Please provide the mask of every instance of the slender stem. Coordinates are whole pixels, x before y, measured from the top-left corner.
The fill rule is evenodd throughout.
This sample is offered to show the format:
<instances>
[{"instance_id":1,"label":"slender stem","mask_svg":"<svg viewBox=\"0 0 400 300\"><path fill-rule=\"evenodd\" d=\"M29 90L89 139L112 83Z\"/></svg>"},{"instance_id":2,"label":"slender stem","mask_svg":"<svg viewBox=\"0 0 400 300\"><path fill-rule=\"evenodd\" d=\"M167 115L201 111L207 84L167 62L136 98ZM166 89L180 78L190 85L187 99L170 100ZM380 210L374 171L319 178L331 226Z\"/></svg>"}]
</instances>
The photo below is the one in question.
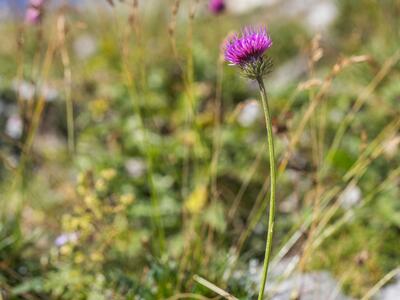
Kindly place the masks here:
<instances>
[{"instance_id":1,"label":"slender stem","mask_svg":"<svg viewBox=\"0 0 400 300\"><path fill-rule=\"evenodd\" d=\"M262 277L258 299L259 300L263 299L268 270L271 254L273 233L274 231L275 206L276 182L276 169L275 160L274 145L272 128L272 124L270 114L265 86L262 78L260 77L256 79L259 85L262 102L266 124L268 145L269 154L270 172L270 185L271 183L270 194L269 211L268 230L266 240L266 245L265 254L262 273Z\"/></svg>"}]
</instances>

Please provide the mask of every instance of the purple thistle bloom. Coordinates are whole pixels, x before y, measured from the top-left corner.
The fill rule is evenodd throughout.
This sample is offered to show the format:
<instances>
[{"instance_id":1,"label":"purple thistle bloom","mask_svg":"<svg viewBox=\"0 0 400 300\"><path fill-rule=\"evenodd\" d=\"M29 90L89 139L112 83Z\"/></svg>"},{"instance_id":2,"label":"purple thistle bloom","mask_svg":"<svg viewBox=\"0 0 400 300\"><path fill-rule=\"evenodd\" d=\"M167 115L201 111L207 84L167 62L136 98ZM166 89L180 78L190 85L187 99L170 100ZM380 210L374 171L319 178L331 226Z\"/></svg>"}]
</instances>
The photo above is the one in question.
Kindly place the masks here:
<instances>
[{"instance_id":1,"label":"purple thistle bloom","mask_svg":"<svg viewBox=\"0 0 400 300\"><path fill-rule=\"evenodd\" d=\"M46 0L29 0L28 5L28 7L25 14L25 21L30 24L34 25L39 23L42 19L43 15L44 7Z\"/></svg>"},{"instance_id":2,"label":"purple thistle bloom","mask_svg":"<svg viewBox=\"0 0 400 300\"><path fill-rule=\"evenodd\" d=\"M209 3L208 7L211 12L215 14L219 14L223 12L224 11L226 7L225 2L224 0L210 0Z\"/></svg>"},{"instance_id":3,"label":"purple thistle bloom","mask_svg":"<svg viewBox=\"0 0 400 300\"><path fill-rule=\"evenodd\" d=\"M37 24L41 19L41 11L37 8L33 7L29 7L26 11L25 16L25 21L30 24Z\"/></svg>"},{"instance_id":4,"label":"purple thistle bloom","mask_svg":"<svg viewBox=\"0 0 400 300\"><path fill-rule=\"evenodd\" d=\"M242 32L241 37L237 34L227 39L225 46L224 56L226 61L233 65L239 66L244 76L250 79L254 79L258 80L270 72L272 68L272 60L269 58L264 56L264 54L272 45L272 41L265 27L253 28L255 27L246 27Z\"/></svg>"},{"instance_id":5,"label":"purple thistle bloom","mask_svg":"<svg viewBox=\"0 0 400 300\"><path fill-rule=\"evenodd\" d=\"M249 62L256 60L263 56L266 50L272 46L272 40L269 35L265 27L258 28L260 29L248 27L243 30L242 36L235 35L232 39L230 39L227 43L225 47L225 60L232 65L236 65L241 66L245 65Z\"/></svg>"}]
</instances>

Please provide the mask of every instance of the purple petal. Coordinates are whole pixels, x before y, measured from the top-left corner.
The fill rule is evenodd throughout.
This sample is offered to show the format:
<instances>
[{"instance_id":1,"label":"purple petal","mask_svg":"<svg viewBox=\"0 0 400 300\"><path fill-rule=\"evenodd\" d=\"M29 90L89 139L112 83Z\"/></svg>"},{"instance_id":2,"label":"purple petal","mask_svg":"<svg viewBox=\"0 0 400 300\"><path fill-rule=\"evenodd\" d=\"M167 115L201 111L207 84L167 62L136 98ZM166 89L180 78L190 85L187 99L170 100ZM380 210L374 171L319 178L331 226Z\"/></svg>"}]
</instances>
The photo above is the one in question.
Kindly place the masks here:
<instances>
[{"instance_id":1,"label":"purple petal","mask_svg":"<svg viewBox=\"0 0 400 300\"><path fill-rule=\"evenodd\" d=\"M39 9L33 7L29 7L26 11L25 17L25 21L30 24L36 24L40 21L41 17L41 13Z\"/></svg>"},{"instance_id":2,"label":"purple petal","mask_svg":"<svg viewBox=\"0 0 400 300\"><path fill-rule=\"evenodd\" d=\"M210 0L208 6L210 11L215 14L219 14L223 12L224 11L226 7L225 2L224 0Z\"/></svg>"},{"instance_id":3,"label":"purple petal","mask_svg":"<svg viewBox=\"0 0 400 300\"><path fill-rule=\"evenodd\" d=\"M272 40L269 36L267 31L265 27L255 28L251 27L247 27L243 29L241 36L236 35L229 40L226 45L225 50L225 60L233 65L241 65L247 62L260 57L272 46Z\"/></svg>"}]
</instances>

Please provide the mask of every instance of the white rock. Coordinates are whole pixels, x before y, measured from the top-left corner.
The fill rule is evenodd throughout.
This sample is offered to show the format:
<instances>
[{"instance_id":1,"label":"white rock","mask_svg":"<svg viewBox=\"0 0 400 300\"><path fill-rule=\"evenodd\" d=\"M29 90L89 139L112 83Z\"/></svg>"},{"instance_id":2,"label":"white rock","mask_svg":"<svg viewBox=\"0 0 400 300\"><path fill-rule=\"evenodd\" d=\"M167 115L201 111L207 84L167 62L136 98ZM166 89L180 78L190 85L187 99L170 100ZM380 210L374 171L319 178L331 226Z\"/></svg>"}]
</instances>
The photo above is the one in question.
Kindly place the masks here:
<instances>
[{"instance_id":1,"label":"white rock","mask_svg":"<svg viewBox=\"0 0 400 300\"><path fill-rule=\"evenodd\" d=\"M145 163L142 159L138 158L132 158L128 160L127 160L125 164L125 168L130 176L133 178L138 178L144 175L145 171L146 171L146 167Z\"/></svg>"},{"instance_id":2,"label":"white rock","mask_svg":"<svg viewBox=\"0 0 400 300\"><path fill-rule=\"evenodd\" d=\"M23 129L23 123L21 119L18 115L12 115L14 116L10 116L7 121L5 130L6 134L15 139L17 139L20 137L21 137Z\"/></svg>"},{"instance_id":3,"label":"white rock","mask_svg":"<svg viewBox=\"0 0 400 300\"><path fill-rule=\"evenodd\" d=\"M348 209L353 207L361 201L362 196L362 192L360 188L358 186L354 185L350 185L342 194L340 198L340 201L341 205L344 209Z\"/></svg>"},{"instance_id":4,"label":"white rock","mask_svg":"<svg viewBox=\"0 0 400 300\"><path fill-rule=\"evenodd\" d=\"M300 297L292 299L311 300L319 299L336 300L352 300L341 292L340 284L334 279L330 273L326 271L322 271L306 273L291 273L295 269L299 261L299 256L293 256L281 260L276 264L272 264L269 273L269 283L266 287L266 292L270 297L271 300L289 300L294 294L298 293ZM245 276L258 286L260 282L260 275L262 271L262 264L257 262L256 260L251 260L249 263L249 268Z\"/></svg>"},{"instance_id":5,"label":"white rock","mask_svg":"<svg viewBox=\"0 0 400 300\"><path fill-rule=\"evenodd\" d=\"M372 299L376 300L399 300L400 298L400 274L399 276L398 274L393 283L391 283L382 288L380 292Z\"/></svg>"},{"instance_id":6,"label":"white rock","mask_svg":"<svg viewBox=\"0 0 400 300\"><path fill-rule=\"evenodd\" d=\"M89 58L96 53L97 49L97 42L94 37L88 34L84 34L76 38L73 44L74 51L77 57L82 60L85 60Z\"/></svg>"},{"instance_id":7,"label":"white rock","mask_svg":"<svg viewBox=\"0 0 400 300\"><path fill-rule=\"evenodd\" d=\"M270 295L272 293L271 300L286 300L291 299L292 296L298 293L298 299L307 300L321 299L344 300L352 299L341 293L339 283L327 272L322 271L320 272L315 272L303 274L296 274L276 285L274 291L268 291Z\"/></svg>"},{"instance_id":8,"label":"white rock","mask_svg":"<svg viewBox=\"0 0 400 300\"><path fill-rule=\"evenodd\" d=\"M59 94L58 90L49 85L44 85L41 90L42 94L44 98L47 102L51 102L57 99L59 95Z\"/></svg>"},{"instance_id":9,"label":"white rock","mask_svg":"<svg viewBox=\"0 0 400 300\"><path fill-rule=\"evenodd\" d=\"M226 2L229 10L230 11L234 13L245 13L255 9L259 7L272 5L278 2L278 0L231 0Z\"/></svg>"},{"instance_id":10,"label":"white rock","mask_svg":"<svg viewBox=\"0 0 400 300\"><path fill-rule=\"evenodd\" d=\"M24 100L32 100L35 94L35 85L27 81L21 80L22 81L16 80L14 80L12 84L13 88L18 95Z\"/></svg>"},{"instance_id":11,"label":"white rock","mask_svg":"<svg viewBox=\"0 0 400 300\"><path fill-rule=\"evenodd\" d=\"M257 119L261 114L261 109L259 103L255 100L249 100L245 102L244 106L240 112L238 116L238 121L240 125L244 127L248 127L252 125Z\"/></svg>"},{"instance_id":12,"label":"white rock","mask_svg":"<svg viewBox=\"0 0 400 300\"><path fill-rule=\"evenodd\" d=\"M231 0L227 2L229 11L236 14L240 14L247 13L256 9L261 9L267 7L265 11L272 18L297 18L303 22L312 32L318 32L326 30L330 24L334 21L338 13L334 0L301 0L303 1L293 0L282 1L274 0Z\"/></svg>"},{"instance_id":13,"label":"white rock","mask_svg":"<svg viewBox=\"0 0 400 300\"><path fill-rule=\"evenodd\" d=\"M313 5L306 18L306 23L311 31L315 32L319 32L324 30L328 28L330 24L334 21L337 15L337 7L333 2L329 1L322 1Z\"/></svg>"},{"instance_id":14,"label":"white rock","mask_svg":"<svg viewBox=\"0 0 400 300\"><path fill-rule=\"evenodd\" d=\"M299 77L307 72L308 68L308 60L306 56L302 55L298 55L285 63L273 72L273 76L270 80L271 82L270 87L277 90L285 88L289 83L296 81Z\"/></svg>"}]
</instances>

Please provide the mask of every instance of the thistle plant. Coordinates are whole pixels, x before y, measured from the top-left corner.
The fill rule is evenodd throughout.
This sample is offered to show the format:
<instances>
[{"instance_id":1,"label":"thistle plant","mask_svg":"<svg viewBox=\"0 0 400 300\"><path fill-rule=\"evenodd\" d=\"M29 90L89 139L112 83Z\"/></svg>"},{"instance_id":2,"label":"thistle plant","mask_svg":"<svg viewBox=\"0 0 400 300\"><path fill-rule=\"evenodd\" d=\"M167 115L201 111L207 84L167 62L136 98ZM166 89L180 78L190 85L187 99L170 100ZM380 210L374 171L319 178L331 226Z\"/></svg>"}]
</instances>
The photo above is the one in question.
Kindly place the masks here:
<instances>
[{"instance_id":1,"label":"thistle plant","mask_svg":"<svg viewBox=\"0 0 400 300\"><path fill-rule=\"evenodd\" d=\"M210 0L208 6L209 10L214 14L217 15L223 13L225 10L226 9L225 0Z\"/></svg>"},{"instance_id":2,"label":"thistle plant","mask_svg":"<svg viewBox=\"0 0 400 300\"><path fill-rule=\"evenodd\" d=\"M271 254L274 225L275 212L276 174L274 144L271 119L266 89L264 83L264 76L270 72L272 67L272 63L271 59L267 57L265 53L272 45L272 41L265 27L257 28L249 28L244 29L241 35L234 35L227 43L225 47L225 59L231 65L238 66L241 70L243 76L252 80L256 80L259 86L262 104L266 123L268 147L269 151L270 173L270 196L269 211L268 230L266 240L265 256L263 266L261 282L258 299L263 299L268 270Z\"/></svg>"},{"instance_id":3,"label":"thistle plant","mask_svg":"<svg viewBox=\"0 0 400 300\"><path fill-rule=\"evenodd\" d=\"M28 4L28 7L25 14L25 21L29 24L34 25L40 23L42 19L43 15L45 0L30 0Z\"/></svg>"}]
</instances>

